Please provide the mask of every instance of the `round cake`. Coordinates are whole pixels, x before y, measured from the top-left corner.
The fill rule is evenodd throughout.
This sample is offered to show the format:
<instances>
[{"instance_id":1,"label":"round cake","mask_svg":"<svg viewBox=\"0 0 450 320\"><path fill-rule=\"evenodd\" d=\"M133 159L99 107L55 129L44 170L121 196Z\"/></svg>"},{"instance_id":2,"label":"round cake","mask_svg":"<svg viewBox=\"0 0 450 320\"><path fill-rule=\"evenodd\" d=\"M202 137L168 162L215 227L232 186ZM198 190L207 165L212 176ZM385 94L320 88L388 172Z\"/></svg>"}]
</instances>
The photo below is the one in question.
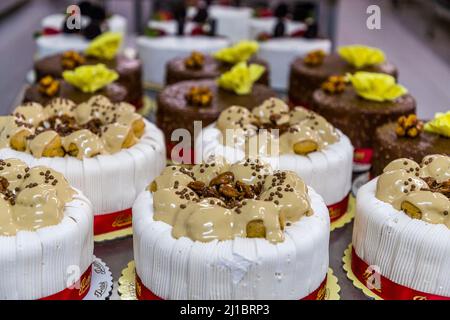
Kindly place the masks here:
<instances>
[{"instance_id":1,"label":"round cake","mask_svg":"<svg viewBox=\"0 0 450 320\"><path fill-rule=\"evenodd\" d=\"M134 256L136 268L136 293L138 299L155 299L174 300L183 299L204 300L307 299L316 300L324 298L326 278L329 260L328 254L330 222L327 209L320 196L311 189L294 173L287 171L272 171L270 167L257 161L246 160L235 164L227 164L217 158L190 168L170 166L165 169L137 199L133 207Z\"/></svg>"},{"instance_id":2,"label":"round cake","mask_svg":"<svg viewBox=\"0 0 450 320\"><path fill-rule=\"evenodd\" d=\"M191 80L214 79L218 77L225 72L229 71L233 65L216 60L210 55L197 52L192 52L189 57L179 57L171 60L167 63L166 70L166 85L170 85L178 82ZM249 63L265 66L266 70L262 76L258 79L257 83L269 86L270 82L270 68L268 64L265 60L256 57L249 59Z\"/></svg>"},{"instance_id":3,"label":"round cake","mask_svg":"<svg viewBox=\"0 0 450 320\"><path fill-rule=\"evenodd\" d=\"M100 63L117 72L119 76L117 83L123 86L127 89L127 94L124 100L133 104L139 109L142 105L143 94L142 81L142 65L140 60L120 53L111 59L104 59L91 56L81 52L67 51L38 59L34 64L34 69L36 73L36 80L38 81L46 76L51 76L55 79L62 79L62 75L65 70L71 70L81 65L95 65Z\"/></svg>"},{"instance_id":4,"label":"round cake","mask_svg":"<svg viewBox=\"0 0 450 320\"><path fill-rule=\"evenodd\" d=\"M370 89L382 88L386 90L390 87L394 87L404 88L395 84L395 80L392 77L374 73L359 72L355 74L355 79L351 84L347 84L343 77L336 77L332 76L328 81L323 84L323 88L315 91L313 97L313 110L324 117L337 128L343 132L351 141L355 149L355 170L369 170L373 153L373 146L376 129L380 126L390 122L395 121L401 116L416 112L416 103L414 98L404 90L394 97L378 97L376 92L365 93L364 82L359 81L367 80L371 85ZM386 79L386 83L382 82Z\"/></svg>"},{"instance_id":5,"label":"round cake","mask_svg":"<svg viewBox=\"0 0 450 320\"><path fill-rule=\"evenodd\" d=\"M205 53L212 53L218 50L226 47L230 45L229 40L220 37L198 36L171 36L153 37L142 36L137 39L138 52L144 67L144 81L151 84L155 84L161 86L164 84L166 77L166 64L171 60L175 58L189 55L193 50Z\"/></svg>"},{"instance_id":6,"label":"round cake","mask_svg":"<svg viewBox=\"0 0 450 320\"><path fill-rule=\"evenodd\" d=\"M79 13L81 16L81 22L78 29L70 29L71 24L66 25L68 15L61 13L50 15L42 19L41 24L42 29L36 40L37 50L37 58L41 58L70 50L83 51L88 47L92 39L106 31L119 33L125 36L127 27L127 20L122 16L115 14L108 14L103 7L85 1L78 4ZM76 9L71 8L71 12Z\"/></svg>"},{"instance_id":7,"label":"round cake","mask_svg":"<svg viewBox=\"0 0 450 320\"><path fill-rule=\"evenodd\" d=\"M0 160L0 204L1 208L0 219L0 288L0 299L17 300L42 299L61 300L82 300L90 290L91 278L91 265L93 261L93 213L90 201L79 192L71 187L62 174L46 166L38 166L30 167L20 160L12 158Z\"/></svg>"},{"instance_id":8,"label":"round cake","mask_svg":"<svg viewBox=\"0 0 450 320\"><path fill-rule=\"evenodd\" d=\"M336 53L328 54L324 51L311 51L308 55L295 59L292 63L290 69L288 95L290 100L293 105L301 105L307 107L312 107L313 103L313 94L316 89L320 88L323 83L331 76L336 75L345 75L348 73L354 73L358 71L364 71L389 74L397 78L398 74L396 67L390 63L384 60L384 56L374 61L384 61L373 65L369 55L368 61L349 63L350 59L346 60L341 54ZM356 48L355 53L351 53L351 57L357 56L364 57L368 55L363 55L358 52L359 46L349 46L344 48ZM377 50L379 49L371 48L368 50Z\"/></svg>"},{"instance_id":9,"label":"round cake","mask_svg":"<svg viewBox=\"0 0 450 320\"><path fill-rule=\"evenodd\" d=\"M127 228L131 225L131 207L135 198L149 180L157 176L165 166L165 152L164 139L160 130L136 113L132 105L125 103L114 104L104 96L95 96L88 101L78 105L69 100L55 99L44 107L37 103L28 103L17 107L11 116L0 117L3 129L0 135L0 157L11 157L18 158L29 164L47 165L61 172L75 187L80 189L92 201L95 217L94 222L95 226L94 231L96 235Z\"/></svg>"},{"instance_id":10,"label":"round cake","mask_svg":"<svg viewBox=\"0 0 450 320\"><path fill-rule=\"evenodd\" d=\"M166 87L158 96L157 102L158 106L156 118L157 125L164 133L169 156L170 151L175 143L171 141L171 136L174 131L181 128L186 129L190 132L192 139L192 145L195 137L194 126L194 121L202 121L202 126L204 127L215 121L223 110L233 105L239 105L250 109L260 104L265 100L276 95L274 91L263 85L255 84L249 94L239 95L232 91L221 88L214 80L201 80L197 81L184 81ZM205 103L197 100L203 97L205 97Z\"/></svg>"},{"instance_id":11,"label":"round cake","mask_svg":"<svg viewBox=\"0 0 450 320\"><path fill-rule=\"evenodd\" d=\"M126 100L128 93L127 89L122 85L116 82L111 83L94 92L85 92L71 84L63 80L54 79L53 77L49 76L41 79L38 83L30 85L25 89L23 100L24 103L31 102L36 102L43 105L50 103L53 99L57 98L68 99L78 104L85 102L96 95L101 95L106 97L114 103L118 103ZM56 90L49 93L46 91L49 86L45 82L54 83L58 83Z\"/></svg>"},{"instance_id":12,"label":"round cake","mask_svg":"<svg viewBox=\"0 0 450 320\"><path fill-rule=\"evenodd\" d=\"M323 50L323 52L328 53L331 48L331 42L327 39L318 39L292 38L283 37L281 38L274 38L259 42L260 48L258 56L268 62L271 72L271 86L276 89L284 90L288 89L289 71L292 63L296 58L300 59L306 56L307 53L316 50Z\"/></svg>"},{"instance_id":13,"label":"round cake","mask_svg":"<svg viewBox=\"0 0 450 320\"><path fill-rule=\"evenodd\" d=\"M216 33L218 35L223 36L229 39L233 42L237 42L242 40L249 39L249 33L250 29L249 27L251 18L253 13L253 9L246 7L239 7L220 5L210 5L209 8L209 15L217 22Z\"/></svg>"},{"instance_id":14,"label":"round cake","mask_svg":"<svg viewBox=\"0 0 450 320\"><path fill-rule=\"evenodd\" d=\"M353 148L348 138L341 132L337 130L321 116L298 106L290 111L287 104L276 98L270 98L250 111L237 105L230 107L222 112L217 121L203 130L202 135L197 137L195 148L196 154L195 160L207 159L210 155L222 156L232 163L248 157L261 159L277 169L293 171L322 196L329 209L331 221L335 221L347 212L349 195L351 186L353 155Z\"/></svg>"},{"instance_id":15,"label":"round cake","mask_svg":"<svg viewBox=\"0 0 450 320\"><path fill-rule=\"evenodd\" d=\"M275 17L255 17L250 19L249 28L249 39L259 40L264 35L272 34L274 30L279 19ZM307 27L303 22L284 19L283 21L285 29L285 33L288 35L292 35L296 33L306 31Z\"/></svg>"},{"instance_id":16,"label":"round cake","mask_svg":"<svg viewBox=\"0 0 450 320\"><path fill-rule=\"evenodd\" d=\"M438 133L425 131L423 129L423 124L417 119L415 115L410 115L407 117L400 117L397 122L389 123L378 128L375 135L373 148L374 152L372 162L371 175L375 177L381 174L384 168L392 161L398 158L409 158L419 163L426 155L433 154L441 154L450 155L450 137Z\"/></svg>"},{"instance_id":17,"label":"round cake","mask_svg":"<svg viewBox=\"0 0 450 320\"><path fill-rule=\"evenodd\" d=\"M357 196L356 213L353 234L352 270L356 277L377 296L387 300L396 300L400 299L413 300L450 299L450 278L449 274L450 260L450 157L441 155L429 155L424 158L420 165L412 160L404 158L395 160L386 166L383 173L377 178L360 188Z\"/></svg>"}]
</instances>

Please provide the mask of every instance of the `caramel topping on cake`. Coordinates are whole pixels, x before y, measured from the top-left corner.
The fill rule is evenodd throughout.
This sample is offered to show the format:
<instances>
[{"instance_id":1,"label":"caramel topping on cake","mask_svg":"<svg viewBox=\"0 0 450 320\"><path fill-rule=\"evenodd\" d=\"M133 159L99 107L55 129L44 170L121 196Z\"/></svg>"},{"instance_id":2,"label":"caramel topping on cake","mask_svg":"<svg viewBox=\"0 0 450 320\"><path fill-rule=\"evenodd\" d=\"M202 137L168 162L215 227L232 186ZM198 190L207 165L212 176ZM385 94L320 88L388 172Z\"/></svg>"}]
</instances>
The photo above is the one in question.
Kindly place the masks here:
<instances>
[{"instance_id":1,"label":"caramel topping on cake","mask_svg":"<svg viewBox=\"0 0 450 320\"><path fill-rule=\"evenodd\" d=\"M186 68L191 69L198 70L203 68L205 60L205 56L200 52L196 51L193 51L189 57L184 60L184 65L185 63Z\"/></svg>"},{"instance_id":2,"label":"caramel topping on cake","mask_svg":"<svg viewBox=\"0 0 450 320\"><path fill-rule=\"evenodd\" d=\"M62 157L66 155L75 157L79 159L91 157L101 154L113 154L125 148L129 148L136 144L145 132L145 123L141 115L135 113L134 107L124 102L116 104L111 103L109 99L103 96L94 96L89 101L77 105L72 101L60 98L56 98L44 107L36 103L28 103L17 107L11 116L0 117L1 130L0 135L0 146L31 153L35 157Z\"/></svg>"},{"instance_id":3,"label":"caramel topping on cake","mask_svg":"<svg viewBox=\"0 0 450 320\"><path fill-rule=\"evenodd\" d=\"M303 60L306 65L313 66L318 66L322 64L326 54L323 50L316 50L308 53Z\"/></svg>"},{"instance_id":4,"label":"caramel topping on cake","mask_svg":"<svg viewBox=\"0 0 450 320\"><path fill-rule=\"evenodd\" d=\"M324 91L329 94L338 94L344 92L344 91L346 87L346 81L344 76L334 75L336 76L330 76L327 80L327 81L323 83L321 87L323 91Z\"/></svg>"},{"instance_id":5,"label":"caramel topping on cake","mask_svg":"<svg viewBox=\"0 0 450 320\"><path fill-rule=\"evenodd\" d=\"M429 155L423 159L420 165L413 160L405 159L398 159L392 162L384 169L384 173L378 178L376 196L380 200L391 204L395 209L403 211L413 219L420 219L433 224L443 224L450 228L450 157L442 155Z\"/></svg>"},{"instance_id":6,"label":"caramel topping on cake","mask_svg":"<svg viewBox=\"0 0 450 320\"><path fill-rule=\"evenodd\" d=\"M190 104L188 105L199 107L207 107L211 105L213 97L211 90L207 87L191 87L189 91L186 94L186 101Z\"/></svg>"},{"instance_id":7,"label":"caramel topping on cake","mask_svg":"<svg viewBox=\"0 0 450 320\"><path fill-rule=\"evenodd\" d=\"M166 168L161 176L157 178L149 187L153 194L154 219L173 225L172 235L176 238L186 236L195 241L207 242L215 240L229 240L238 237L253 237L264 238L273 243L283 242L284 238L284 229L286 224L294 223L304 216L313 214L306 186L303 182L295 173L280 171L273 173L271 167L256 160L247 159L235 164L229 165L221 159L210 159L208 163L198 164L190 168L173 166Z\"/></svg>"},{"instance_id":8,"label":"caramel topping on cake","mask_svg":"<svg viewBox=\"0 0 450 320\"><path fill-rule=\"evenodd\" d=\"M63 53L62 56L61 62L63 69L67 70L71 70L85 63L85 58L78 53L78 52L70 50Z\"/></svg>"},{"instance_id":9,"label":"caramel topping on cake","mask_svg":"<svg viewBox=\"0 0 450 320\"><path fill-rule=\"evenodd\" d=\"M423 122L418 120L416 115L415 114L411 114L406 117L407 116L402 116L398 118L397 124L396 131L397 136L402 137L416 138L423 130Z\"/></svg>"},{"instance_id":10,"label":"caramel topping on cake","mask_svg":"<svg viewBox=\"0 0 450 320\"><path fill-rule=\"evenodd\" d=\"M48 75L44 77L39 81L39 91L49 97L52 97L56 95L59 90L60 85L59 81L55 79L52 76Z\"/></svg>"},{"instance_id":11,"label":"caramel topping on cake","mask_svg":"<svg viewBox=\"0 0 450 320\"><path fill-rule=\"evenodd\" d=\"M21 161L16 159L0 160L0 236L15 236L20 230L34 231L40 228L58 224L62 219L64 215L64 208L67 203L71 201L75 193L66 180L61 174L49 168L41 166L31 168Z\"/></svg>"},{"instance_id":12,"label":"caramel topping on cake","mask_svg":"<svg viewBox=\"0 0 450 320\"><path fill-rule=\"evenodd\" d=\"M282 100L272 97L259 106L254 108L252 112L243 107L233 106L223 111L219 117L217 124L223 135L223 144L244 149L248 157L257 157L262 154L271 155L294 153L301 155L306 155L312 152L319 151L339 140L339 134L335 128L321 116L298 106L291 111L288 106Z\"/></svg>"}]
</instances>

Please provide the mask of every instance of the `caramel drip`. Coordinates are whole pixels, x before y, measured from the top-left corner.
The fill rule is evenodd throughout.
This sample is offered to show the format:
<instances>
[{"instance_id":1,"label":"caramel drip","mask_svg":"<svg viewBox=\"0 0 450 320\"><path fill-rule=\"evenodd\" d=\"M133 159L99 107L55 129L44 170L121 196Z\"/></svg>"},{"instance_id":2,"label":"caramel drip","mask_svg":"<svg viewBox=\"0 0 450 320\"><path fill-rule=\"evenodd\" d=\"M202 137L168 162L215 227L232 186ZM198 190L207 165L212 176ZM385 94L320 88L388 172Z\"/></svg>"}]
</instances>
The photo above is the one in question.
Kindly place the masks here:
<instances>
[{"instance_id":1,"label":"caramel drip","mask_svg":"<svg viewBox=\"0 0 450 320\"><path fill-rule=\"evenodd\" d=\"M443 189L438 189L441 183L450 185L450 157L441 155L431 155L424 158L420 166L415 161L403 158L395 160L386 166L383 173L378 179L376 193L376 197L380 200L391 204L396 210L402 210L407 214L413 218L423 220L429 223L438 224L443 224L450 228L450 199L445 196ZM437 182L438 186L434 186Z\"/></svg>"},{"instance_id":2,"label":"caramel drip","mask_svg":"<svg viewBox=\"0 0 450 320\"><path fill-rule=\"evenodd\" d=\"M29 103L18 106L14 111L12 116L6 116L0 117L0 147L10 147L19 151L28 151L36 157L61 157L67 154L78 158L93 157L99 154L115 153L124 148L128 148L136 144L145 132L145 123L141 115L135 113L133 105L123 102L116 104L111 103L109 99L103 96L94 96L87 101L78 105L69 100L60 98L53 99L47 106L43 107L37 103Z\"/></svg>"},{"instance_id":3,"label":"caramel drip","mask_svg":"<svg viewBox=\"0 0 450 320\"><path fill-rule=\"evenodd\" d=\"M173 225L172 234L174 238L188 237L194 241L208 242L215 240L228 240L238 237L257 237L264 238L273 243L283 242L284 238L284 226L297 221L305 215L313 214L307 189L303 181L293 172L278 172L272 173L271 167L256 160L244 160L238 164L229 165L216 158L214 162L199 164L189 168L171 166L165 169L160 177L156 178L149 188L153 193L154 220ZM244 198L242 191L234 188L234 182L246 191ZM230 198L239 197L230 202Z\"/></svg>"},{"instance_id":4,"label":"caramel drip","mask_svg":"<svg viewBox=\"0 0 450 320\"><path fill-rule=\"evenodd\" d=\"M2 180L1 189L2 197L0 197L0 236L13 236L22 230L34 231L40 228L58 224L64 218L64 210L66 203L72 201L75 192L61 174L47 167L37 167L29 168L26 164L19 160L15 159L7 159L5 160L0 160L0 176Z\"/></svg>"},{"instance_id":5,"label":"caramel drip","mask_svg":"<svg viewBox=\"0 0 450 320\"><path fill-rule=\"evenodd\" d=\"M335 128L321 116L298 106L293 110L289 112L289 107L281 100L276 98L272 98L267 100L257 107L253 109L252 113L242 107L234 106L227 109L222 112L217 122L217 128L222 131L223 138L222 144L236 147L244 149L248 158L263 154L272 156L280 154L287 154L292 153L303 154L307 154L314 151L319 151L340 140L339 134ZM313 143L314 148L302 148L305 142L309 144ZM256 149L251 147L257 145Z\"/></svg>"}]
</instances>

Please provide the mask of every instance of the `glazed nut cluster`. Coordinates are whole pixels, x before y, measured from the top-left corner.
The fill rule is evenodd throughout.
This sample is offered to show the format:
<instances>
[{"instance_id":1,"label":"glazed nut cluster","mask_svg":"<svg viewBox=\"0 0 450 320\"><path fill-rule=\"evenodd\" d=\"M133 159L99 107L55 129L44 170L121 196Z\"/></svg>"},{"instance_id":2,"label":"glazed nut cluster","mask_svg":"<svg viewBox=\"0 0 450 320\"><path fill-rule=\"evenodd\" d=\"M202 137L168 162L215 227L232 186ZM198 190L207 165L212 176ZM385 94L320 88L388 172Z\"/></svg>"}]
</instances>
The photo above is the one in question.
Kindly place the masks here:
<instances>
[{"instance_id":1,"label":"glazed nut cluster","mask_svg":"<svg viewBox=\"0 0 450 320\"><path fill-rule=\"evenodd\" d=\"M397 136L401 137L405 137L414 138L420 135L420 134L423 130L424 125L422 121L418 120L416 115L415 114L411 114L407 116L402 116L398 118L397 124L396 131Z\"/></svg>"},{"instance_id":2,"label":"glazed nut cluster","mask_svg":"<svg viewBox=\"0 0 450 320\"><path fill-rule=\"evenodd\" d=\"M9 147L15 150L30 153L36 158L45 157L62 157L66 155L75 157L79 159L91 157L101 154L113 154L124 148L129 148L138 142L145 130L145 123L142 117L134 111L134 107L126 103L113 104L109 99L103 96L94 96L87 102L77 105L70 100L59 98L54 99L44 107L37 103L27 103L16 108L11 116L0 117L3 129L0 133L0 147Z\"/></svg>"},{"instance_id":3,"label":"glazed nut cluster","mask_svg":"<svg viewBox=\"0 0 450 320\"><path fill-rule=\"evenodd\" d=\"M191 69L198 70L203 68L205 60L205 56L200 52L196 51L193 51L190 56L185 59L184 62L186 68Z\"/></svg>"},{"instance_id":4,"label":"glazed nut cluster","mask_svg":"<svg viewBox=\"0 0 450 320\"><path fill-rule=\"evenodd\" d=\"M85 62L85 58L77 52L75 51L69 50L71 51L67 51L62 54L61 63L63 69L70 70L74 69L79 66L83 65Z\"/></svg>"},{"instance_id":5,"label":"glazed nut cluster","mask_svg":"<svg viewBox=\"0 0 450 320\"><path fill-rule=\"evenodd\" d=\"M323 50L315 50L308 53L303 60L306 65L313 66L318 66L322 64L326 54Z\"/></svg>"},{"instance_id":6,"label":"glazed nut cluster","mask_svg":"<svg viewBox=\"0 0 450 320\"><path fill-rule=\"evenodd\" d=\"M259 238L265 238L274 243L284 241L284 228L297 221L303 216L313 214L307 188L303 181L293 172L285 171L272 172L271 167L257 160L247 159L235 164L227 164L221 159L210 159L208 162L188 167L174 166L166 168L161 175L154 180L149 188L153 195L154 213L154 219L165 222L173 226L172 234L176 238L186 236L194 240L205 242L216 240L228 240L236 237Z\"/></svg>"},{"instance_id":7,"label":"glazed nut cluster","mask_svg":"<svg viewBox=\"0 0 450 320\"><path fill-rule=\"evenodd\" d=\"M412 160L403 158L392 161L384 170L383 174L378 178L377 185L376 196L378 199L391 204L395 209L404 211L410 218L423 220L429 223L438 224L443 224L450 228L450 157L445 155L429 155L424 158L420 165Z\"/></svg>"},{"instance_id":8,"label":"glazed nut cluster","mask_svg":"<svg viewBox=\"0 0 450 320\"><path fill-rule=\"evenodd\" d=\"M38 91L49 97L52 97L56 95L59 90L60 84L60 82L49 75L46 76L40 79L39 84Z\"/></svg>"},{"instance_id":9,"label":"glazed nut cluster","mask_svg":"<svg viewBox=\"0 0 450 320\"><path fill-rule=\"evenodd\" d=\"M323 83L321 87L323 91L324 91L329 94L338 94L344 92L344 91L346 87L347 80L346 82L345 76L334 75L329 77L326 82Z\"/></svg>"},{"instance_id":10,"label":"glazed nut cluster","mask_svg":"<svg viewBox=\"0 0 450 320\"><path fill-rule=\"evenodd\" d=\"M285 102L277 98L270 98L255 108L251 111L243 107L233 106L223 111L219 117L216 127L222 131L222 135L226 140L222 141L223 144L228 145L232 144L246 150L247 156L253 157L258 155L252 154L253 146L257 145L257 149L272 152L269 147L278 143L278 150L279 154L293 153L300 155L307 155L310 153L321 150L330 144L337 142L340 138L339 134L335 128L321 116L313 112L301 107L296 107L291 110ZM261 141L260 135L263 130L268 132L268 141ZM234 130L232 135L227 134L227 130ZM233 136L234 141L229 141L230 136ZM268 146L265 150L264 145Z\"/></svg>"},{"instance_id":11,"label":"glazed nut cluster","mask_svg":"<svg viewBox=\"0 0 450 320\"><path fill-rule=\"evenodd\" d=\"M207 87L195 86L190 88L188 92L186 94L185 98L189 105L197 107L206 107L211 105L213 97L211 90Z\"/></svg>"}]
</instances>

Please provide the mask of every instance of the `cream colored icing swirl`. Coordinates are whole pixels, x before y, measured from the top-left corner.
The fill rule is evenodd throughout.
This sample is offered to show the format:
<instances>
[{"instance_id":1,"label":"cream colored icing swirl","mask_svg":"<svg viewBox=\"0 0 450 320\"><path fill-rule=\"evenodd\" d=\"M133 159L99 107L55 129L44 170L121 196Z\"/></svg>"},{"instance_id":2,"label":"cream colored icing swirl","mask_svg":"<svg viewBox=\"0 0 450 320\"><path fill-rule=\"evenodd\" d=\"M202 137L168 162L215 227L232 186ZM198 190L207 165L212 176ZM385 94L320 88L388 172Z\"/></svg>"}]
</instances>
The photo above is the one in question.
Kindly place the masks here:
<instances>
[{"instance_id":1,"label":"cream colored icing swirl","mask_svg":"<svg viewBox=\"0 0 450 320\"><path fill-rule=\"evenodd\" d=\"M319 151L340 140L339 134L335 128L320 115L297 106L291 111L285 102L277 98L271 98L254 108L251 112L245 108L238 106L233 106L223 111L219 117L216 126L222 133L222 144L233 146L243 149L248 157L257 157L262 154L274 156L281 154L295 153L301 155L305 155L311 152Z\"/></svg>"},{"instance_id":2,"label":"cream colored icing swirl","mask_svg":"<svg viewBox=\"0 0 450 320\"><path fill-rule=\"evenodd\" d=\"M236 237L253 237L264 238L272 243L282 242L284 238L284 228L299 220L304 216L313 214L306 185L294 172L282 171L273 172L270 166L259 161L248 159L231 165L226 163L221 159L210 159L204 163L188 167L175 166L167 167L160 176L155 179L149 187L149 191L153 194L154 219L172 225L172 234L174 238L187 237L194 241L207 242L215 240L221 241L234 239Z\"/></svg>"},{"instance_id":3,"label":"cream colored icing swirl","mask_svg":"<svg viewBox=\"0 0 450 320\"><path fill-rule=\"evenodd\" d=\"M53 99L49 104L44 107L37 103L27 103L19 106L14 110L13 115L0 117L0 147L9 147L15 150L29 152L36 158L45 157L52 157L73 156L79 159L93 157L99 154L113 154L125 148L129 148L138 142L145 130L145 123L141 115L136 113L133 106L124 102L114 104L106 97L98 95L78 105L69 100L60 98Z\"/></svg>"},{"instance_id":4,"label":"cream colored icing swirl","mask_svg":"<svg viewBox=\"0 0 450 320\"><path fill-rule=\"evenodd\" d=\"M450 157L443 155L430 155L425 157L420 165L412 160L404 158L398 159L393 161L385 167L383 174L379 177L377 182L376 197L380 200L391 204L396 210L402 210L411 217L435 224L443 224L450 228Z\"/></svg>"},{"instance_id":5,"label":"cream colored icing swirl","mask_svg":"<svg viewBox=\"0 0 450 320\"><path fill-rule=\"evenodd\" d=\"M5 160L0 160L0 191L2 195L0 198L0 236L13 236L22 230L33 231L44 227L58 224L64 216L64 210L66 203L71 201L76 192L72 189L63 175L50 168L41 166L29 168L23 161L16 159L7 159Z\"/></svg>"}]
</instances>

